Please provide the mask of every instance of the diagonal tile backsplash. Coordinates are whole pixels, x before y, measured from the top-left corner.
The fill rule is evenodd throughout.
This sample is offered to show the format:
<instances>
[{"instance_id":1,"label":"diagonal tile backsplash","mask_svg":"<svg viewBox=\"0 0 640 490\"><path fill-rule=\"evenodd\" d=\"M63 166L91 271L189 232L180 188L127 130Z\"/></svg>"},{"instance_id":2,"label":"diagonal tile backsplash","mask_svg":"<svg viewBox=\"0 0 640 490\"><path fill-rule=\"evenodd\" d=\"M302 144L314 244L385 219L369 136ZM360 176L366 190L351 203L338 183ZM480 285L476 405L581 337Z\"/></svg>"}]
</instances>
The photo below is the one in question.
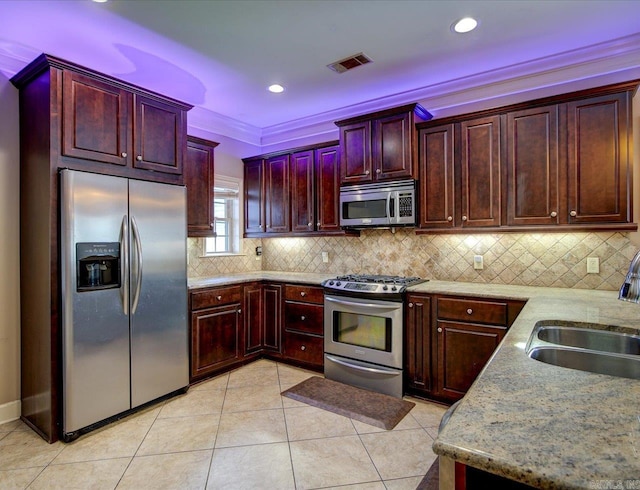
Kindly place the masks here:
<instances>
[{"instance_id":1,"label":"diagonal tile backsplash","mask_svg":"<svg viewBox=\"0 0 640 490\"><path fill-rule=\"evenodd\" d=\"M189 277L195 277L261 270L271 270L337 274L353 273L394 274L406 276L418 276L430 279L488 283L594 289L617 290L623 282L630 262L637 249L626 233L607 232L591 233L512 233L469 235L416 235L412 229L398 229L395 234L385 230L364 230L359 237L325 237L244 239L244 247L249 255L237 257L199 258L199 240L189 238ZM598 257L600 261L600 274L586 274L586 257ZM483 255L484 270L473 270L473 255ZM263 260L256 260L253 251L256 245L263 245ZM329 263L322 263L322 252L329 252Z\"/></svg>"}]
</instances>

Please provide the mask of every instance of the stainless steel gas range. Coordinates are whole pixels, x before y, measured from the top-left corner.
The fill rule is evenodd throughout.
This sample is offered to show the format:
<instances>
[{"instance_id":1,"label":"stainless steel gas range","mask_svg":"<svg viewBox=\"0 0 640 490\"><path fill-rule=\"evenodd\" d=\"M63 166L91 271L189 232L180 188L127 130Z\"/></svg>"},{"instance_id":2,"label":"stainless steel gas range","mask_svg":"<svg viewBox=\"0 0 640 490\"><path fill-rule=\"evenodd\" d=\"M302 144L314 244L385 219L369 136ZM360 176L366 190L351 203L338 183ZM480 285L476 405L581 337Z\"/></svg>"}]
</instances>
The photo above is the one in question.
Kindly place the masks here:
<instances>
[{"instance_id":1,"label":"stainless steel gas range","mask_svg":"<svg viewBox=\"0 0 640 490\"><path fill-rule=\"evenodd\" d=\"M416 277L385 276L381 275L346 275L327 280L323 283L325 294L324 329L325 377L334 380L397 397L403 397L403 306L404 294L407 287L419 284L426 281Z\"/></svg>"}]
</instances>

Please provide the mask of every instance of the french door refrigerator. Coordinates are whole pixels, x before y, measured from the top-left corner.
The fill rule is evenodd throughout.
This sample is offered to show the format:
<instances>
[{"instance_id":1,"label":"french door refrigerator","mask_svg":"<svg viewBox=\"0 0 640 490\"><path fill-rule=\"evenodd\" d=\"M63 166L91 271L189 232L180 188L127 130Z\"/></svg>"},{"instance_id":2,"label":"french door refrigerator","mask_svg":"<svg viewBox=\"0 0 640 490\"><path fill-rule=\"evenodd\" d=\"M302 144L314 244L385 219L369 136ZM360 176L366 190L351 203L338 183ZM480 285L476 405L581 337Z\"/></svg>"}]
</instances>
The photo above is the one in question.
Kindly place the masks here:
<instances>
[{"instance_id":1,"label":"french door refrigerator","mask_svg":"<svg viewBox=\"0 0 640 490\"><path fill-rule=\"evenodd\" d=\"M188 345L186 247L186 191L184 187L69 170L61 170L61 232L63 383L63 440L68 441L128 411L188 386Z\"/></svg>"}]
</instances>

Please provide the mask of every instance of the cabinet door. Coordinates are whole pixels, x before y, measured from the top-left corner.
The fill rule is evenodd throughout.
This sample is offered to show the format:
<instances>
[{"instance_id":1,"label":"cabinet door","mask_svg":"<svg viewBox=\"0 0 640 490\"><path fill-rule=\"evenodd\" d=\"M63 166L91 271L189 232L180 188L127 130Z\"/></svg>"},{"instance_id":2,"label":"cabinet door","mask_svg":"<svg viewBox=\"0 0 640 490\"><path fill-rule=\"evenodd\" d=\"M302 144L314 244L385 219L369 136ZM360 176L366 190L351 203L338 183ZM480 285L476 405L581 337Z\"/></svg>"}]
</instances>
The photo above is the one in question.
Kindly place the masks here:
<instances>
[{"instance_id":1,"label":"cabinet door","mask_svg":"<svg viewBox=\"0 0 640 490\"><path fill-rule=\"evenodd\" d=\"M373 132L372 136L373 146L372 159L376 180L388 180L402 178L409 178L414 176L412 158L413 132L411 112L407 112L386 117L375 119L373 123Z\"/></svg>"},{"instance_id":2,"label":"cabinet door","mask_svg":"<svg viewBox=\"0 0 640 490\"><path fill-rule=\"evenodd\" d=\"M264 206L265 202L264 193L264 159L256 159L245 162L244 169L244 220L245 234L250 233L261 233L265 231L264 216Z\"/></svg>"},{"instance_id":3,"label":"cabinet door","mask_svg":"<svg viewBox=\"0 0 640 490\"><path fill-rule=\"evenodd\" d=\"M493 353L506 333L506 327L499 327L443 321L437 321L438 364L438 394L453 401L462 398Z\"/></svg>"},{"instance_id":4,"label":"cabinet door","mask_svg":"<svg viewBox=\"0 0 640 490\"><path fill-rule=\"evenodd\" d=\"M322 369L324 362L324 342L323 337L294 332L285 331L284 356L288 359L302 363L311 367Z\"/></svg>"},{"instance_id":5,"label":"cabinet door","mask_svg":"<svg viewBox=\"0 0 640 490\"><path fill-rule=\"evenodd\" d=\"M263 287L263 309L264 313L263 322L264 339L263 344L265 349L277 352L280 352L280 339L282 323L282 286L277 284L265 284Z\"/></svg>"},{"instance_id":6,"label":"cabinet door","mask_svg":"<svg viewBox=\"0 0 640 490\"><path fill-rule=\"evenodd\" d=\"M212 142L208 144L203 140L189 139L187 145L187 157L184 169L184 177L187 190L187 210L188 236L195 237L209 237L214 236L213 223L213 197L214 175L214 149L217 144Z\"/></svg>"},{"instance_id":7,"label":"cabinet door","mask_svg":"<svg viewBox=\"0 0 640 490\"><path fill-rule=\"evenodd\" d=\"M172 174L182 174L183 159L186 152L186 118L185 113L182 109L139 95L135 96L134 138L135 156L133 167L138 168Z\"/></svg>"},{"instance_id":8,"label":"cabinet door","mask_svg":"<svg viewBox=\"0 0 640 490\"><path fill-rule=\"evenodd\" d=\"M191 374L193 378L207 374L240 360L242 355L240 312L240 303L196 311L192 313L192 347Z\"/></svg>"},{"instance_id":9,"label":"cabinet door","mask_svg":"<svg viewBox=\"0 0 640 490\"><path fill-rule=\"evenodd\" d=\"M314 230L315 213L314 212L315 193L314 182L314 154L313 149L292 154L290 158L291 176L291 231L296 232L306 232Z\"/></svg>"},{"instance_id":10,"label":"cabinet door","mask_svg":"<svg viewBox=\"0 0 640 490\"><path fill-rule=\"evenodd\" d=\"M372 182L371 137L371 121L364 121L340 127L340 134L341 162L340 164L341 178L341 184Z\"/></svg>"},{"instance_id":11,"label":"cabinet door","mask_svg":"<svg viewBox=\"0 0 640 490\"><path fill-rule=\"evenodd\" d=\"M629 158L630 131L629 114L630 95L626 92L578 101L567 104L568 135L568 167L569 223L627 222L631 222L630 186L631 184Z\"/></svg>"},{"instance_id":12,"label":"cabinet door","mask_svg":"<svg viewBox=\"0 0 640 490\"><path fill-rule=\"evenodd\" d=\"M507 171L507 225L554 225L559 223L558 166L559 158L558 105L507 113L507 127L506 131L507 147L506 161Z\"/></svg>"},{"instance_id":13,"label":"cabinet door","mask_svg":"<svg viewBox=\"0 0 640 490\"><path fill-rule=\"evenodd\" d=\"M335 231L340 230L339 215L340 157L340 148L338 145L319 149L315 153L317 193L317 216L316 231Z\"/></svg>"},{"instance_id":14,"label":"cabinet door","mask_svg":"<svg viewBox=\"0 0 640 490\"><path fill-rule=\"evenodd\" d=\"M245 328L245 339L244 354L247 355L261 350L263 345L263 316L264 312L263 289L261 283L255 283L244 286L244 300L243 304Z\"/></svg>"},{"instance_id":15,"label":"cabinet door","mask_svg":"<svg viewBox=\"0 0 640 490\"><path fill-rule=\"evenodd\" d=\"M408 294L407 299L406 335L405 344L405 379L407 388L419 391L424 394L429 394L433 389L432 365L431 318L431 298L427 296Z\"/></svg>"},{"instance_id":16,"label":"cabinet door","mask_svg":"<svg viewBox=\"0 0 640 490\"><path fill-rule=\"evenodd\" d=\"M290 231L290 217L289 213L290 209L289 194L289 154L270 158L265 161L265 203L266 233L280 233Z\"/></svg>"},{"instance_id":17,"label":"cabinet door","mask_svg":"<svg viewBox=\"0 0 640 490\"><path fill-rule=\"evenodd\" d=\"M463 227L500 226L500 132L500 120L499 115L460 122L461 141L462 213L461 219Z\"/></svg>"},{"instance_id":18,"label":"cabinet door","mask_svg":"<svg viewBox=\"0 0 640 490\"><path fill-rule=\"evenodd\" d=\"M454 124L447 125L419 130L420 203L421 207L420 218L420 226L428 228L451 228L455 223L455 191L454 168Z\"/></svg>"},{"instance_id":19,"label":"cabinet door","mask_svg":"<svg viewBox=\"0 0 640 490\"><path fill-rule=\"evenodd\" d=\"M132 143L129 125L131 106L131 94L125 90L80 74L63 71L63 98L62 155L124 166L131 162Z\"/></svg>"}]
</instances>

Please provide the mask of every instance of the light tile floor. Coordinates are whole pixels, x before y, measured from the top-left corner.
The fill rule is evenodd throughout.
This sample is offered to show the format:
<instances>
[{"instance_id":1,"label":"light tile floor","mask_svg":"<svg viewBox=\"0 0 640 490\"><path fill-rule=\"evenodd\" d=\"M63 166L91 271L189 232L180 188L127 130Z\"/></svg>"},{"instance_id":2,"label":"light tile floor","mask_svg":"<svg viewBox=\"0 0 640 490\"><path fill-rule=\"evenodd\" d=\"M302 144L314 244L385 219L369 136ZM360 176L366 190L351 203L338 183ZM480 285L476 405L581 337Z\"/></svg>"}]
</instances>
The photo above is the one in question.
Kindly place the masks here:
<instances>
[{"instance_id":1,"label":"light tile floor","mask_svg":"<svg viewBox=\"0 0 640 490\"><path fill-rule=\"evenodd\" d=\"M445 407L415 399L416 407L390 432L283 397L279 393L317 373L266 360L261 360L194 386L186 393L82 437L70 444L59 442L49 445L20 421L0 425L0 489L15 489L306 489L344 487L356 489L415 489L435 458L431 445Z\"/></svg>"}]
</instances>

